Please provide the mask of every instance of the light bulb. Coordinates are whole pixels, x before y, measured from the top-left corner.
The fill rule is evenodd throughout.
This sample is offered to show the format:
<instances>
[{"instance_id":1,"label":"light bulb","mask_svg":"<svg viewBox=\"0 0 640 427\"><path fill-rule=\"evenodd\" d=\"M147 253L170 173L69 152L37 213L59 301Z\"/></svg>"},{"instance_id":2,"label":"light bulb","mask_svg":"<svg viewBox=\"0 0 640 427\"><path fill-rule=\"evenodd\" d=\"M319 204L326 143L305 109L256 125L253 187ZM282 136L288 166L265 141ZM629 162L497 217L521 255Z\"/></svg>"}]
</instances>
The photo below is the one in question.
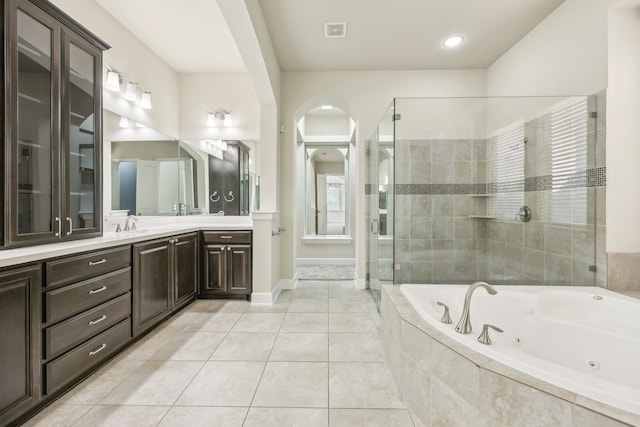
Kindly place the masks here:
<instances>
[{"instance_id":1,"label":"light bulb","mask_svg":"<svg viewBox=\"0 0 640 427\"><path fill-rule=\"evenodd\" d=\"M137 89L136 84L129 82L128 82L126 86L126 89L124 94L124 98L131 101L135 101L137 98Z\"/></svg>"}]
</instances>

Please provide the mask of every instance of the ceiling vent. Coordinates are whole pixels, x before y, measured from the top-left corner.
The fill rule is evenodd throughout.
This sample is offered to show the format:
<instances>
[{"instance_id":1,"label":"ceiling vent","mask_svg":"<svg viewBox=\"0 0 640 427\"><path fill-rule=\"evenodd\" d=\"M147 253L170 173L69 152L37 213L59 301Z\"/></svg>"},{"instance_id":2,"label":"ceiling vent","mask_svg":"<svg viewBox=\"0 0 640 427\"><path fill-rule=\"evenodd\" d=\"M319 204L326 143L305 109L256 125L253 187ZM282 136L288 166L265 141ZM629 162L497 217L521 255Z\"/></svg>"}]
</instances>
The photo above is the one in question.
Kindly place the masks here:
<instances>
[{"instance_id":1,"label":"ceiling vent","mask_svg":"<svg viewBox=\"0 0 640 427\"><path fill-rule=\"evenodd\" d=\"M341 23L325 23L324 26L325 34L325 38L346 38L346 21Z\"/></svg>"}]
</instances>

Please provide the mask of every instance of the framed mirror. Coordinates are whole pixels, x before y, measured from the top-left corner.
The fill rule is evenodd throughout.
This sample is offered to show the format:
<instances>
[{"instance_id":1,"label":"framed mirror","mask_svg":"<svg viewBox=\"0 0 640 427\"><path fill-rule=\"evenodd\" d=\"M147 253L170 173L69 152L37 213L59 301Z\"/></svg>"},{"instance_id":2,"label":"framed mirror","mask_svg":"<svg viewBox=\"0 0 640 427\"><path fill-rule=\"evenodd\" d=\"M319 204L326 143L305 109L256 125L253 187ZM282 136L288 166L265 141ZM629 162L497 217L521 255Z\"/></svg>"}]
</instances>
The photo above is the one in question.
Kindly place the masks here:
<instances>
[{"instance_id":1,"label":"framed mirror","mask_svg":"<svg viewBox=\"0 0 640 427\"><path fill-rule=\"evenodd\" d=\"M326 145L319 145L305 144L306 165L306 181L305 185L306 191L306 235L322 235L343 236L348 234L348 172L349 144L345 143Z\"/></svg>"}]
</instances>

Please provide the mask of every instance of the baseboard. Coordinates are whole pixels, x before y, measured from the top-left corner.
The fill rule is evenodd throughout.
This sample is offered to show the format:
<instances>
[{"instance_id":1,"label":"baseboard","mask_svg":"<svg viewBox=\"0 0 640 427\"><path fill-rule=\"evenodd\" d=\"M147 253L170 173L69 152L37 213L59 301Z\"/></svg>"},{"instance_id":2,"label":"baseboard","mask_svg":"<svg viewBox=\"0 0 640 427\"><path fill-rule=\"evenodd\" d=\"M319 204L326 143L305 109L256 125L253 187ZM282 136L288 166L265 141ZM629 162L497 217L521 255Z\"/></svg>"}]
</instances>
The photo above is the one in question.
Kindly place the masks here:
<instances>
[{"instance_id":1,"label":"baseboard","mask_svg":"<svg viewBox=\"0 0 640 427\"><path fill-rule=\"evenodd\" d=\"M296 258L296 266L301 265L326 265L324 264L333 265L351 265L355 266L355 258Z\"/></svg>"},{"instance_id":2,"label":"baseboard","mask_svg":"<svg viewBox=\"0 0 640 427\"><path fill-rule=\"evenodd\" d=\"M268 292L252 293L251 298L251 305L272 305L277 299L282 289L281 285L282 280L280 280L276 286L272 291L273 292Z\"/></svg>"},{"instance_id":3,"label":"baseboard","mask_svg":"<svg viewBox=\"0 0 640 427\"><path fill-rule=\"evenodd\" d=\"M356 289L360 289L362 290L366 289L366 280L364 279L355 278L354 280Z\"/></svg>"},{"instance_id":4,"label":"baseboard","mask_svg":"<svg viewBox=\"0 0 640 427\"><path fill-rule=\"evenodd\" d=\"M296 288L297 282L297 272L295 276L293 279L279 279L278 284L277 288L281 290L292 290Z\"/></svg>"}]
</instances>

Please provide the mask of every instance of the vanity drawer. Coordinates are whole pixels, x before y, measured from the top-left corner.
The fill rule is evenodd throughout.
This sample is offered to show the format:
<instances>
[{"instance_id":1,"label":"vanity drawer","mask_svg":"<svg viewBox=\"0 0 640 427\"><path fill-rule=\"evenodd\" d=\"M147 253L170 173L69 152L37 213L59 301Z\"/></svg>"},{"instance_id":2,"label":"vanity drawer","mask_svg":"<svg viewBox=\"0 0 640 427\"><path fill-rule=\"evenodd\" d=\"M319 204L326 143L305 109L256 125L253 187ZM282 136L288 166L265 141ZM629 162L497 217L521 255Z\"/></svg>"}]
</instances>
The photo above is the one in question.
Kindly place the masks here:
<instances>
[{"instance_id":1,"label":"vanity drawer","mask_svg":"<svg viewBox=\"0 0 640 427\"><path fill-rule=\"evenodd\" d=\"M45 385L46 394L50 394L54 392L75 379L92 367L98 364L106 359L131 339L131 322L129 317L99 335L49 363L45 367L46 382Z\"/></svg>"},{"instance_id":2,"label":"vanity drawer","mask_svg":"<svg viewBox=\"0 0 640 427\"><path fill-rule=\"evenodd\" d=\"M252 244L252 231L203 231L203 237L204 243L227 244Z\"/></svg>"},{"instance_id":3,"label":"vanity drawer","mask_svg":"<svg viewBox=\"0 0 640 427\"><path fill-rule=\"evenodd\" d=\"M130 246L124 246L111 249L82 254L46 262L46 286L51 287L75 282L81 280L86 279L129 266L131 262L131 253Z\"/></svg>"},{"instance_id":4,"label":"vanity drawer","mask_svg":"<svg viewBox=\"0 0 640 427\"><path fill-rule=\"evenodd\" d=\"M60 320L107 301L116 296L128 292L131 288L131 268L127 267L122 269L91 279L46 292L44 299L45 315L44 322L49 323Z\"/></svg>"},{"instance_id":5,"label":"vanity drawer","mask_svg":"<svg viewBox=\"0 0 640 427\"><path fill-rule=\"evenodd\" d=\"M128 293L56 325L49 327L45 329L45 358L49 359L69 349L75 345L107 329L111 326L127 317L131 315L131 294Z\"/></svg>"}]
</instances>

